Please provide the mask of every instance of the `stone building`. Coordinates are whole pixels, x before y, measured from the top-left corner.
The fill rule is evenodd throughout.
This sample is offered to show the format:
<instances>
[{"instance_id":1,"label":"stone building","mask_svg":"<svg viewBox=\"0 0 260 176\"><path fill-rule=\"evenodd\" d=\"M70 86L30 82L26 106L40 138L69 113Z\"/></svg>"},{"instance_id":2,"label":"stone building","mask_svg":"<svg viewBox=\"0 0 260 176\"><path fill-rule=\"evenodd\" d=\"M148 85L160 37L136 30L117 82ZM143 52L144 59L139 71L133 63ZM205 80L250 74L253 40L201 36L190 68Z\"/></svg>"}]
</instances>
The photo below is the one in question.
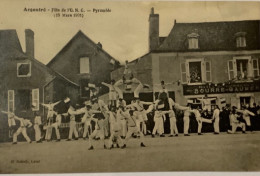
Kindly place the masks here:
<instances>
[{"instance_id":1,"label":"stone building","mask_svg":"<svg viewBox=\"0 0 260 176\"><path fill-rule=\"evenodd\" d=\"M110 72L115 69L119 67L120 63L114 58L110 55L102 48L102 45L99 41L97 44L93 41L81 31L78 32L62 49L47 65L50 68L60 73L68 78L74 82L80 85L80 98L84 99L88 99L90 95L89 91L85 89L89 83L94 84L99 87L101 82L110 82ZM104 87L100 91L100 95L107 93L108 89Z\"/></svg>"},{"instance_id":2,"label":"stone building","mask_svg":"<svg viewBox=\"0 0 260 176\"><path fill-rule=\"evenodd\" d=\"M0 30L0 80L1 78L0 87L0 109L6 111L14 112L18 116L27 118L33 121L33 112L38 111L42 117L45 117L44 107L39 104L42 103L55 102L61 100L69 96L72 102L77 102L79 91L79 85L75 83L59 73L56 72L34 58L34 32L29 29L25 29L26 51L23 52L16 30ZM6 140L8 136L8 129L7 116L1 113L0 116L0 140Z\"/></svg>"},{"instance_id":3,"label":"stone building","mask_svg":"<svg viewBox=\"0 0 260 176\"><path fill-rule=\"evenodd\" d=\"M159 37L159 14L154 14L153 8L149 17L149 53L131 62L132 67L137 78L146 83L151 85L150 92L155 93L160 90L160 82L164 79L167 88L176 102L185 105L188 100L192 100L194 104L201 105L201 101L196 100L207 97L216 98L212 103L212 108L217 104L221 106L228 104L240 108L242 104L248 104L252 105L255 102L260 105L259 71L260 53L260 20L240 21L204 22L200 23L179 23L175 21L172 29L167 37ZM122 75L123 68L112 72L112 77L116 79Z\"/></svg>"}]
</instances>

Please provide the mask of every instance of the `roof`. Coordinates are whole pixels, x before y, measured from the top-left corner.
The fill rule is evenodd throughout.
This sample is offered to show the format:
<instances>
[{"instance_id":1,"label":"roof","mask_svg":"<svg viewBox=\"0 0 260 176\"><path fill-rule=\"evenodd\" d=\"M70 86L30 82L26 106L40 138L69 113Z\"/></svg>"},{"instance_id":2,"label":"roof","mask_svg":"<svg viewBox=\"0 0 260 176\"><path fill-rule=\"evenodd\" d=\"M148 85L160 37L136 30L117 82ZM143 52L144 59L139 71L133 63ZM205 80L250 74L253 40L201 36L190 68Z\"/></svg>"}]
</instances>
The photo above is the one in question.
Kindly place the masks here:
<instances>
[{"instance_id":1,"label":"roof","mask_svg":"<svg viewBox=\"0 0 260 176\"><path fill-rule=\"evenodd\" d=\"M67 50L67 48L69 48L74 42L75 41L79 38L83 37L84 38L94 45L95 46L96 46L100 49L98 50L102 52L107 56L109 57L107 58L113 59L116 63L120 64L120 62L118 61L104 50L104 49L99 46L87 36L80 30L72 37L72 38L58 53L47 65L48 66L49 66L54 62L56 61L60 54Z\"/></svg>"},{"instance_id":2,"label":"roof","mask_svg":"<svg viewBox=\"0 0 260 176\"><path fill-rule=\"evenodd\" d=\"M164 39L161 45L154 51L179 51L183 52L186 51L190 51L188 48L188 35L194 33L198 33L199 45L199 49L193 51L209 51L232 50L242 50L240 49L249 50L255 50L260 49L260 20L249 20L247 21L233 21L215 22L193 23L175 23L171 31L166 39ZM240 32L245 32L246 42L246 48L236 48L236 34Z\"/></svg>"},{"instance_id":3,"label":"roof","mask_svg":"<svg viewBox=\"0 0 260 176\"><path fill-rule=\"evenodd\" d=\"M6 59L13 58L19 59L22 58L30 59L32 61L45 69L52 75L56 77L58 77L74 85L79 87L79 85L73 82L64 76L48 67L36 59L31 57L29 57L23 52L17 33L15 29L10 29L12 30L0 30L0 58Z\"/></svg>"},{"instance_id":4,"label":"roof","mask_svg":"<svg viewBox=\"0 0 260 176\"><path fill-rule=\"evenodd\" d=\"M9 30L0 30L0 57L7 57L5 56L17 58L23 58L27 56L23 53L20 43L16 30L12 29L7 29Z\"/></svg>"},{"instance_id":5,"label":"roof","mask_svg":"<svg viewBox=\"0 0 260 176\"><path fill-rule=\"evenodd\" d=\"M76 83L72 81L63 75L46 66L46 65L37 60L38 59L32 58L27 58L33 61L39 65L40 66L44 67L44 69L45 69L52 75L65 81L75 86L79 87L80 86Z\"/></svg>"}]
</instances>

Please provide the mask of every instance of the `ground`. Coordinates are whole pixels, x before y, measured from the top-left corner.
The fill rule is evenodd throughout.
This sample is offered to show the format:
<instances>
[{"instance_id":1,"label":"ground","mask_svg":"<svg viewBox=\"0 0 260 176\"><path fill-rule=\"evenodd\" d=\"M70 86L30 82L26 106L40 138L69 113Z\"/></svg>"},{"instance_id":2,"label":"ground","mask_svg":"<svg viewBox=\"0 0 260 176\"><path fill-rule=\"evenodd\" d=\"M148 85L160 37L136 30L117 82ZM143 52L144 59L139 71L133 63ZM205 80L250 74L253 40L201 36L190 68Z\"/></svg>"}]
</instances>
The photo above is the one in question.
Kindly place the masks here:
<instances>
[{"instance_id":1,"label":"ground","mask_svg":"<svg viewBox=\"0 0 260 176\"><path fill-rule=\"evenodd\" d=\"M19 142L16 146L9 143L0 143L0 173L44 173L97 172L131 172L136 171L140 172L153 171L260 171L260 132L244 134L239 133L231 135L232 134L223 133L216 135L209 133L200 136L193 134L188 137L184 137L182 133L177 137L153 138L146 136L144 142L148 147L141 148L138 139L130 139L125 149L119 149L105 150L99 141L95 141L95 150L88 151L88 142L81 139L77 141L45 142L41 144L35 143L29 144L25 142Z\"/></svg>"}]
</instances>

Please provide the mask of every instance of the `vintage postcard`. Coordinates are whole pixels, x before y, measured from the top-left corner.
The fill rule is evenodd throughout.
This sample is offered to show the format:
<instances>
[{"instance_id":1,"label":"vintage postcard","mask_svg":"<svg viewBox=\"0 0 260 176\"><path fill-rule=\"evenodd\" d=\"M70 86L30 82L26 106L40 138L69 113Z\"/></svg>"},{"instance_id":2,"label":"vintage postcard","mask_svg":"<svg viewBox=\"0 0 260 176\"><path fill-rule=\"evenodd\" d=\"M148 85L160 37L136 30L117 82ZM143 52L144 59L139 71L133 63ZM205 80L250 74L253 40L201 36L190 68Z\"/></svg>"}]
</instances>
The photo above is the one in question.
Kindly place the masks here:
<instances>
[{"instance_id":1,"label":"vintage postcard","mask_svg":"<svg viewBox=\"0 0 260 176\"><path fill-rule=\"evenodd\" d=\"M260 2L254 1L241 2L197 1L128 1L50 0L43 1L37 0L0 0L0 162L0 174L63 173L97 173L199 171L260 171L260 19Z\"/></svg>"}]
</instances>

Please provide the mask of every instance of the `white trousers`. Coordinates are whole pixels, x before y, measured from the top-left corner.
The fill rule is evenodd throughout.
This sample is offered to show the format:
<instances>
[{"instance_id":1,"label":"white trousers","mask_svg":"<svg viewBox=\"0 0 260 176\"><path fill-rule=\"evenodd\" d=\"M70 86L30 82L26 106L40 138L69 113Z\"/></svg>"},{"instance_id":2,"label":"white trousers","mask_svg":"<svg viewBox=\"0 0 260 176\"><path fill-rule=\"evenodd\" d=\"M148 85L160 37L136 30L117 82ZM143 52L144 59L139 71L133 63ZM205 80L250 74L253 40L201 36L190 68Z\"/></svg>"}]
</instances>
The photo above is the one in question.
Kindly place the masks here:
<instances>
[{"instance_id":1,"label":"white trousers","mask_svg":"<svg viewBox=\"0 0 260 176\"><path fill-rule=\"evenodd\" d=\"M245 121L247 126L251 126L251 124L250 117L248 116L243 116L243 118Z\"/></svg>"},{"instance_id":2,"label":"white trousers","mask_svg":"<svg viewBox=\"0 0 260 176\"><path fill-rule=\"evenodd\" d=\"M13 142L17 142L17 137L21 132L22 134L28 143L29 142L31 141L27 134L26 127L19 127L17 131L14 133L13 138Z\"/></svg>"},{"instance_id":3,"label":"white trousers","mask_svg":"<svg viewBox=\"0 0 260 176\"><path fill-rule=\"evenodd\" d=\"M41 131L38 124L36 124L34 125L35 135L35 141L39 141L41 138Z\"/></svg>"},{"instance_id":4,"label":"white trousers","mask_svg":"<svg viewBox=\"0 0 260 176\"><path fill-rule=\"evenodd\" d=\"M112 146L114 142L112 141L116 141L117 144L122 146L123 142L121 137L119 131L115 132L115 131L111 134L108 144L110 148Z\"/></svg>"},{"instance_id":5,"label":"white trousers","mask_svg":"<svg viewBox=\"0 0 260 176\"><path fill-rule=\"evenodd\" d=\"M219 118L220 117L216 118L213 126L214 126L214 131L215 133L219 133L220 132L219 127Z\"/></svg>"},{"instance_id":6,"label":"white trousers","mask_svg":"<svg viewBox=\"0 0 260 176\"><path fill-rule=\"evenodd\" d=\"M244 123L238 122L240 123L232 123L231 127L232 125L232 131L230 130L228 130L228 132L234 134L236 131L238 127L242 128L243 132L244 131L246 130L246 126L245 123Z\"/></svg>"},{"instance_id":7,"label":"white trousers","mask_svg":"<svg viewBox=\"0 0 260 176\"><path fill-rule=\"evenodd\" d=\"M58 123L53 123L52 126L55 130L56 135L57 139L60 139L60 134L59 127Z\"/></svg>"},{"instance_id":8,"label":"white trousers","mask_svg":"<svg viewBox=\"0 0 260 176\"><path fill-rule=\"evenodd\" d=\"M92 131L92 128L90 120L86 120L84 123L84 127L83 138L84 138L88 135L86 134L90 135ZM89 132L90 129L90 134Z\"/></svg>"},{"instance_id":9,"label":"white trousers","mask_svg":"<svg viewBox=\"0 0 260 176\"><path fill-rule=\"evenodd\" d=\"M76 122L74 121L70 121L70 124L69 135L68 139L72 139L72 136L74 132L74 135L77 139L78 137L78 132L76 128Z\"/></svg>"},{"instance_id":10,"label":"white trousers","mask_svg":"<svg viewBox=\"0 0 260 176\"><path fill-rule=\"evenodd\" d=\"M133 133L138 133L140 136L140 142L143 142L144 136L142 132L136 127L128 127L128 131L126 135L125 141L125 145L131 137Z\"/></svg>"},{"instance_id":11,"label":"white trousers","mask_svg":"<svg viewBox=\"0 0 260 176\"><path fill-rule=\"evenodd\" d=\"M184 116L183 121L184 119L184 134L188 134L189 132L188 133L190 120L189 116Z\"/></svg>"},{"instance_id":12,"label":"white trousers","mask_svg":"<svg viewBox=\"0 0 260 176\"><path fill-rule=\"evenodd\" d=\"M46 129L45 139L48 140L50 140L52 135L52 127L53 129L52 125L48 125Z\"/></svg>"},{"instance_id":13,"label":"white trousers","mask_svg":"<svg viewBox=\"0 0 260 176\"><path fill-rule=\"evenodd\" d=\"M203 122L209 123L213 123L212 122L211 120L200 117L201 118L198 118L196 119L198 123L198 133L201 133L202 125Z\"/></svg>"},{"instance_id":14,"label":"white trousers","mask_svg":"<svg viewBox=\"0 0 260 176\"><path fill-rule=\"evenodd\" d=\"M155 126L154 126L152 134L154 134L155 136L156 132L158 132L160 136L161 135L164 133L164 121L162 117L159 118L156 118L154 122L155 122Z\"/></svg>"},{"instance_id":15,"label":"white trousers","mask_svg":"<svg viewBox=\"0 0 260 176\"><path fill-rule=\"evenodd\" d=\"M93 140L95 137L99 137L103 144L105 145L104 136L105 138L104 132L105 131L101 129L97 130L99 129L95 129L91 135L90 134L89 141L89 145L92 146L93 144Z\"/></svg>"},{"instance_id":16,"label":"white trousers","mask_svg":"<svg viewBox=\"0 0 260 176\"><path fill-rule=\"evenodd\" d=\"M177 121L175 116L171 117L170 118L170 132L171 130L170 134L172 135L175 134L173 133L178 134L178 129L177 128L176 121Z\"/></svg>"},{"instance_id":17,"label":"white trousers","mask_svg":"<svg viewBox=\"0 0 260 176\"><path fill-rule=\"evenodd\" d=\"M125 119L121 119L120 121L121 127L121 135L125 137L127 132L127 124Z\"/></svg>"}]
</instances>

